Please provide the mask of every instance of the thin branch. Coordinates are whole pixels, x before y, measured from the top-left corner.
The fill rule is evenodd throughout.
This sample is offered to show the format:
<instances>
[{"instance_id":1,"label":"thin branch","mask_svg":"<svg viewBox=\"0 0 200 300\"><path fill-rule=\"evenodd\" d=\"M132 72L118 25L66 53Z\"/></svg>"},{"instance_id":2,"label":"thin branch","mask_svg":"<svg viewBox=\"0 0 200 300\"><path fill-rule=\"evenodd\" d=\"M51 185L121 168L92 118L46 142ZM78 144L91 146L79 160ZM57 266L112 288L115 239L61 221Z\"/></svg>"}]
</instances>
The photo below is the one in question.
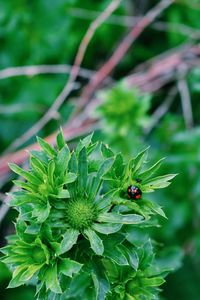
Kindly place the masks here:
<instances>
[{"instance_id":1,"label":"thin branch","mask_svg":"<svg viewBox=\"0 0 200 300\"><path fill-rule=\"evenodd\" d=\"M18 164L22 164L29 156L29 151L35 150L39 150L39 146L36 143L31 145L16 152L5 155L0 158L0 177L3 176L9 172L8 162L12 162ZM89 119L85 120L84 119L84 123L80 125L82 126L72 128L68 126L64 127L63 130L66 141L68 141L75 138L88 133L97 129L98 123L97 125L96 120ZM57 132L55 132L46 138L47 142L53 144L51 145L55 145Z\"/></svg>"},{"instance_id":2,"label":"thin branch","mask_svg":"<svg viewBox=\"0 0 200 300\"><path fill-rule=\"evenodd\" d=\"M11 67L1 70L0 71L0 79L2 79L19 76L34 76L40 74L62 74L62 73L66 74L70 73L72 67L70 65L64 64L60 64L62 65L33 65L27 66ZM95 72L84 68L80 68L79 73L79 75L86 78L90 78L94 73Z\"/></svg>"},{"instance_id":3,"label":"thin branch","mask_svg":"<svg viewBox=\"0 0 200 300\"><path fill-rule=\"evenodd\" d=\"M4 194L0 192L0 197L1 201L4 201L5 195Z\"/></svg>"},{"instance_id":4,"label":"thin branch","mask_svg":"<svg viewBox=\"0 0 200 300\"><path fill-rule=\"evenodd\" d=\"M159 122L161 118L165 116L165 115L168 111L174 100L177 93L177 89L176 87L172 87L169 92L167 96L163 102L162 102L160 106L158 106L156 110L153 113L151 117L152 121L151 122L145 130L145 134L148 135L156 126Z\"/></svg>"},{"instance_id":5,"label":"thin branch","mask_svg":"<svg viewBox=\"0 0 200 300\"><path fill-rule=\"evenodd\" d=\"M170 32L175 32L181 35L187 36L191 39L198 39L200 36L200 31L197 29L186 25L181 23L179 24L174 24L166 22L160 22L158 21L150 25L150 27L155 30L159 31ZM112 15L109 19L104 22L111 25L115 25L125 27L129 27L138 26L138 21L140 21L142 17L135 16L117 15ZM76 8L71 8L69 11L70 15L76 18L87 20L92 20L97 17L97 16L99 12L98 11L75 7Z\"/></svg>"},{"instance_id":6,"label":"thin branch","mask_svg":"<svg viewBox=\"0 0 200 300\"><path fill-rule=\"evenodd\" d=\"M9 206L8 205L3 203L0 207L0 225L2 221L6 215L9 210Z\"/></svg>"},{"instance_id":7,"label":"thin branch","mask_svg":"<svg viewBox=\"0 0 200 300\"><path fill-rule=\"evenodd\" d=\"M142 64L135 69L132 74L124 78L129 86L139 86L142 91L147 92L152 92L159 89L167 83L180 78L179 70L182 65L185 69L184 73L188 72L191 68L196 66L200 64L200 46L196 45L187 45L182 46L166 52Z\"/></svg>"},{"instance_id":8,"label":"thin branch","mask_svg":"<svg viewBox=\"0 0 200 300\"><path fill-rule=\"evenodd\" d=\"M83 60L87 47L96 31L112 13L120 4L121 0L112 0L105 10L101 13L97 19L92 22L83 38L78 50L75 60L74 64L71 69L68 80L62 91L55 100L53 104L42 118L30 128L27 132L17 139L9 146L8 151L15 149L24 143L28 140L45 126L51 119L58 110L70 93L74 86L74 82L79 74L80 66Z\"/></svg>"},{"instance_id":9,"label":"thin branch","mask_svg":"<svg viewBox=\"0 0 200 300\"><path fill-rule=\"evenodd\" d=\"M148 25L152 23L156 17L162 13L167 7L173 3L173 0L163 0L160 2L152 9L140 20L138 22L137 26L134 26L132 30L130 32L123 40L110 58L96 73L92 78L88 85L85 88L82 95L82 100L80 103L80 107L83 107L85 104L87 102L94 92L105 79L113 70L116 66L121 60L127 52L131 46L132 44Z\"/></svg>"},{"instance_id":10,"label":"thin branch","mask_svg":"<svg viewBox=\"0 0 200 300\"><path fill-rule=\"evenodd\" d=\"M180 95L182 107L184 119L186 127L188 130L192 128L194 123L193 118L192 108L190 94L186 80L183 78L181 78L178 82L178 88Z\"/></svg>"}]
</instances>

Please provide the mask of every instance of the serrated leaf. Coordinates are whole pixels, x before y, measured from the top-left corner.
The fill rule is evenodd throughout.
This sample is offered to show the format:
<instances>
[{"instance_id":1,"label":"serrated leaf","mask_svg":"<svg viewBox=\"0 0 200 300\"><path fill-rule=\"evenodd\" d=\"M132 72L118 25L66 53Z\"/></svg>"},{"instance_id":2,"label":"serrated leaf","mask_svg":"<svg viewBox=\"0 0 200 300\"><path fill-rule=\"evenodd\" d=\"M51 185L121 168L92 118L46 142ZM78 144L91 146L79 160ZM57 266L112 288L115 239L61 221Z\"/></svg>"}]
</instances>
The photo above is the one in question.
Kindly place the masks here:
<instances>
[{"instance_id":1,"label":"serrated leaf","mask_svg":"<svg viewBox=\"0 0 200 300\"><path fill-rule=\"evenodd\" d=\"M101 150L102 154L105 158L109 158L114 156L114 154L112 150L111 150L107 144L102 143L101 146Z\"/></svg>"},{"instance_id":2,"label":"serrated leaf","mask_svg":"<svg viewBox=\"0 0 200 300\"><path fill-rule=\"evenodd\" d=\"M150 240L150 239L146 242L145 242L143 246L139 249L138 253L140 260L140 269L144 270L149 266L150 266L153 260L155 255L154 254L152 244Z\"/></svg>"},{"instance_id":3,"label":"serrated leaf","mask_svg":"<svg viewBox=\"0 0 200 300\"><path fill-rule=\"evenodd\" d=\"M78 166L76 156L74 152L71 154L71 160L70 158L68 167L70 172L77 174L78 170Z\"/></svg>"},{"instance_id":4,"label":"serrated leaf","mask_svg":"<svg viewBox=\"0 0 200 300\"><path fill-rule=\"evenodd\" d=\"M60 254L62 254L68 251L72 248L74 244L76 244L79 234L79 231L75 229L67 229L64 235L63 234L63 239L61 243L60 250Z\"/></svg>"},{"instance_id":5,"label":"serrated leaf","mask_svg":"<svg viewBox=\"0 0 200 300\"><path fill-rule=\"evenodd\" d=\"M111 168L110 169L103 177L104 180L113 180L116 186L118 186L117 182L118 183L121 183L121 178L122 178L124 174L124 170L125 164L124 166L123 158L121 154L117 154L115 158ZM120 181L117 181L118 180Z\"/></svg>"},{"instance_id":6,"label":"serrated leaf","mask_svg":"<svg viewBox=\"0 0 200 300\"><path fill-rule=\"evenodd\" d=\"M167 218L164 212L160 206L155 202L150 201L146 200L143 199L142 202L145 206L149 207L152 211L167 219Z\"/></svg>"},{"instance_id":7,"label":"serrated leaf","mask_svg":"<svg viewBox=\"0 0 200 300\"><path fill-rule=\"evenodd\" d=\"M94 223L92 226L93 229L98 232L104 234L109 235L107 234L111 234L117 232L121 229L122 225L123 224L107 223Z\"/></svg>"},{"instance_id":8,"label":"serrated leaf","mask_svg":"<svg viewBox=\"0 0 200 300\"><path fill-rule=\"evenodd\" d=\"M80 193L84 194L86 189L87 179L88 173L88 169L87 156L86 149L87 148L83 147L79 154L78 161L78 189Z\"/></svg>"},{"instance_id":9,"label":"serrated leaf","mask_svg":"<svg viewBox=\"0 0 200 300\"><path fill-rule=\"evenodd\" d=\"M141 284L145 286L143 287L147 286L151 287L158 286L162 285L165 281L162 277L154 277L152 278L141 278Z\"/></svg>"},{"instance_id":10,"label":"serrated leaf","mask_svg":"<svg viewBox=\"0 0 200 300\"><path fill-rule=\"evenodd\" d=\"M31 234L35 235L38 234L41 228L41 224L34 223L32 224L27 226L27 229L26 227L25 233Z\"/></svg>"},{"instance_id":11,"label":"serrated leaf","mask_svg":"<svg viewBox=\"0 0 200 300\"><path fill-rule=\"evenodd\" d=\"M60 128L59 134L58 132L56 139L57 141L57 146L60 151L65 145L65 140L63 131L61 127Z\"/></svg>"},{"instance_id":12,"label":"serrated leaf","mask_svg":"<svg viewBox=\"0 0 200 300\"><path fill-rule=\"evenodd\" d=\"M21 277L26 269L27 269L27 266L22 265L18 267L14 270L14 271L12 275L12 278L8 286L8 288L14 288L19 287L19 286L24 284L25 283L22 279L21 281Z\"/></svg>"},{"instance_id":13,"label":"serrated leaf","mask_svg":"<svg viewBox=\"0 0 200 300\"><path fill-rule=\"evenodd\" d=\"M54 160L50 160L52 161L49 161L48 166L48 181L53 188L54 185L54 178L55 164Z\"/></svg>"},{"instance_id":14,"label":"serrated leaf","mask_svg":"<svg viewBox=\"0 0 200 300\"><path fill-rule=\"evenodd\" d=\"M37 196L27 192L17 191L19 192L11 193L13 194L9 194L7 195L11 195L11 199L9 203L10 206L20 206L26 203L33 203L37 202L36 203L40 201L40 200Z\"/></svg>"},{"instance_id":15,"label":"serrated leaf","mask_svg":"<svg viewBox=\"0 0 200 300\"><path fill-rule=\"evenodd\" d=\"M70 151L67 145L65 145L59 152L56 159L56 173L59 175L64 174L66 172L68 165L68 164L70 157Z\"/></svg>"},{"instance_id":16,"label":"serrated leaf","mask_svg":"<svg viewBox=\"0 0 200 300\"><path fill-rule=\"evenodd\" d=\"M59 265L59 271L65 275L71 277L75 274L79 272L83 265L79 263L68 258L62 258L61 260L60 258Z\"/></svg>"},{"instance_id":17,"label":"serrated leaf","mask_svg":"<svg viewBox=\"0 0 200 300\"><path fill-rule=\"evenodd\" d=\"M110 246L105 247L104 256L109 258L113 260L116 263L121 266L129 265L129 263L126 257L118 246L118 245L113 248L112 244L110 244Z\"/></svg>"},{"instance_id":18,"label":"serrated leaf","mask_svg":"<svg viewBox=\"0 0 200 300\"><path fill-rule=\"evenodd\" d=\"M102 178L108 171L111 167L113 163L114 159L115 158L107 158L100 167L98 172L96 173L98 174L94 177L93 177L90 189L88 195L88 196L90 199L94 199L97 193L101 183L102 179Z\"/></svg>"},{"instance_id":19,"label":"serrated leaf","mask_svg":"<svg viewBox=\"0 0 200 300\"><path fill-rule=\"evenodd\" d=\"M162 161L166 158L162 158L153 165L149 168L143 172L139 173L139 175L138 175L140 179L144 182L156 172L160 167L162 163Z\"/></svg>"},{"instance_id":20,"label":"serrated leaf","mask_svg":"<svg viewBox=\"0 0 200 300\"><path fill-rule=\"evenodd\" d=\"M43 223L48 217L50 212L51 207L48 201L46 204L42 203L35 203L34 208L32 214L32 216L37 218L37 220L39 223Z\"/></svg>"},{"instance_id":21,"label":"serrated leaf","mask_svg":"<svg viewBox=\"0 0 200 300\"><path fill-rule=\"evenodd\" d=\"M33 156L31 156L30 161L32 168L38 171L39 172L41 172L41 174L46 174L46 169L44 165L37 157Z\"/></svg>"},{"instance_id":22,"label":"serrated leaf","mask_svg":"<svg viewBox=\"0 0 200 300\"><path fill-rule=\"evenodd\" d=\"M31 156L37 158L45 167L48 163L49 158L44 151L40 151L32 150L30 152Z\"/></svg>"},{"instance_id":23,"label":"serrated leaf","mask_svg":"<svg viewBox=\"0 0 200 300\"><path fill-rule=\"evenodd\" d=\"M167 175L159 176L149 180L147 180L143 186L143 190L146 191L153 191L155 189L163 188L169 186L171 184L170 180L174 178L177 174L169 174Z\"/></svg>"},{"instance_id":24,"label":"serrated leaf","mask_svg":"<svg viewBox=\"0 0 200 300\"><path fill-rule=\"evenodd\" d=\"M121 250L121 252L125 255L128 260L129 264L136 270L138 269L139 263L139 258L136 251L134 247L130 244L126 246L122 244L117 247Z\"/></svg>"},{"instance_id":25,"label":"serrated leaf","mask_svg":"<svg viewBox=\"0 0 200 300\"><path fill-rule=\"evenodd\" d=\"M103 241L102 243L102 241L99 237L93 230L89 229L85 229L84 232L84 234L88 237L92 250L98 255L102 255L104 251Z\"/></svg>"},{"instance_id":26,"label":"serrated leaf","mask_svg":"<svg viewBox=\"0 0 200 300\"><path fill-rule=\"evenodd\" d=\"M77 176L75 173L72 173L70 172L66 174L64 178L64 182L62 183L67 184L74 182L76 180Z\"/></svg>"},{"instance_id":27,"label":"serrated leaf","mask_svg":"<svg viewBox=\"0 0 200 300\"><path fill-rule=\"evenodd\" d=\"M91 133L91 134L85 137L84 139L80 140L79 145L78 143L76 150L76 152L78 155L83 148L87 148L91 143L92 141L93 133Z\"/></svg>"},{"instance_id":28,"label":"serrated leaf","mask_svg":"<svg viewBox=\"0 0 200 300\"><path fill-rule=\"evenodd\" d=\"M43 139L39 137L37 137L38 144L39 144L41 148L49 157L53 158L56 154L56 152L54 148Z\"/></svg>"},{"instance_id":29,"label":"serrated leaf","mask_svg":"<svg viewBox=\"0 0 200 300\"><path fill-rule=\"evenodd\" d=\"M16 186L22 188L20 189L24 189L30 192L34 192L35 190L35 186L32 186L30 183L22 181L23 180L13 180L13 182Z\"/></svg>"},{"instance_id":30,"label":"serrated leaf","mask_svg":"<svg viewBox=\"0 0 200 300\"><path fill-rule=\"evenodd\" d=\"M57 293L62 293L62 292L58 279L57 269L57 265L55 262L54 264L47 267L43 275L43 280L45 281L47 290L50 289L52 292Z\"/></svg>"},{"instance_id":31,"label":"serrated leaf","mask_svg":"<svg viewBox=\"0 0 200 300\"><path fill-rule=\"evenodd\" d=\"M132 210L137 213L145 217L146 218L147 216L145 211L143 211L145 210L141 208L141 205L139 205L136 203L129 200L123 200L123 202L121 204L125 205L127 207L131 210Z\"/></svg>"},{"instance_id":32,"label":"serrated leaf","mask_svg":"<svg viewBox=\"0 0 200 300\"><path fill-rule=\"evenodd\" d=\"M79 273L71 279L71 280L68 292L70 298L78 299L80 295L82 295L84 294L86 289L90 286L91 280L91 274L85 272L81 272Z\"/></svg>"},{"instance_id":33,"label":"serrated leaf","mask_svg":"<svg viewBox=\"0 0 200 300\"><path fill-rule=\"evenodd\" d=\"M63 199L68 198L70 198L70 194L68 190L64 190L64 189L60 191L59 192L57 195L51 195L54 197Z\"/></svg>"},{"instance_id":34,"label":"serrated leaf","mask_svg":"<svg viewBox=\"0 0 200 300\"><path fill-rule=\"evenodd\" d=\"M38 264L40 265L32 265L28 266L27 270L24 272L23 273L20 278L20 281L26 282L31 279L36 272L41 269L42 265L43 264Z\"/></svg>"},{"instance_id":35,"label":"serrated leaf","mask_svg":"<svg viewBox=\"0 0 200 300\"><path fill-rule=\"evenodd\" d=\"M95 300L102 300L106 299L106 296L110 289L110 285L108 280L104 273L103 275L102 266L101 266L98 265L98 270L95 271L97 272L92 272L92 278L94 283L95 291ZM99 268L101 267L101 269ZM101 270L101 272L99 271Z\"/></svg>"},{"instance_id":36,"label":"serrated leaf","mask_svg":"<svg viewBox=\"0 0 200 300\"><path fill-rule=\"evenodd\" d=\"M145 159L147 155L147 150L148 152L149 147L146 148L139 153L134 159L133 161L134 163L132 169L133 174L137 172L141 167L144 162Z\"/></svg>"},{"instance_id":37,"label":"serrated leaf","mask_svg":"<svg viewBox=\"0 0 200 300\"><path fill-rule=\"evenodd\" d=\"M101 222L115 223L130 224L139 224L143 222L144 220L145 219L141 216L136 214L130 214L124 215L116 213L103 213L99 215L98 220Z\"/></svg>"},{"instance_id":38,"label":"serrated leaf","mask_svg":"<svg viewBox=\"0 0 200 300\"><path fill-rule=\"evenodd\" d=\"M14 163L10 163L9 166L12 171L21 176L25 178L26 180L35 185L39 185L41 184L41 180L36 177L27 171L24 170L15 164Z\"/></svg>"}]
</instances>

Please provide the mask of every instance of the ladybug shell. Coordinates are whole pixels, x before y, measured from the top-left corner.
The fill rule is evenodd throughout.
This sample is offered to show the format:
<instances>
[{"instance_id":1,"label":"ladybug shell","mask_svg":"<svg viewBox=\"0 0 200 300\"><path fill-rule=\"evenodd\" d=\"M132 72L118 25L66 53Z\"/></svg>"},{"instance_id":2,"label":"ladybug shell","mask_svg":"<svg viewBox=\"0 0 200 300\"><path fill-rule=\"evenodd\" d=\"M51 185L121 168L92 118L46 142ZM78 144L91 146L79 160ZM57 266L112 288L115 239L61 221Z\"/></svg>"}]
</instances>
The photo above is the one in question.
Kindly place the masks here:
<instances>
[{"instance_id":1,"label":"ladybug shell","mask_svg":"<svg viewBox=\"0 0 200 300\"><path fill-rule=\"evenodd\" d=\"M136 186L132 185L130 185L127 189L128 196L129 198L137 200L141 198L142 194L142 192L140 188Z\"/></svg>"}]
</instances>

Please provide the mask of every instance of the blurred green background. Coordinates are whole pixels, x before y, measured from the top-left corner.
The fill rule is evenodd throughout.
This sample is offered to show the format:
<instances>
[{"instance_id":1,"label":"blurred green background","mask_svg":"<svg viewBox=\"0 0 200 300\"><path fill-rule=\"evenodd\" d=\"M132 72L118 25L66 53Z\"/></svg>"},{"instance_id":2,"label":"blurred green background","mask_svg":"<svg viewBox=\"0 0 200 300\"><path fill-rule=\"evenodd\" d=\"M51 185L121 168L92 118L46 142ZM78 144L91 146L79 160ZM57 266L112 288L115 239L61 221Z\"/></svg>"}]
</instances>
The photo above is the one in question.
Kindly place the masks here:
<instances>
[{"instance_id":1,"label":"blurred green background","mask_svg":"<svg viewBox=\"0 0 200 300\"><path fill-rule=\"evenodd\" d=\"M136 67L145 62L160 55L167 56L166 51L178 51L179 47L195 45L200 48L200 0L177 0L150 26L144 31L127 54L112 72L110 81L94 96L101 100L100 106L91 115L99 120L95 138L106 141L117 151L121 151L127 158L149 145L151 160L155 161L161 157L166 157L163 171L167 173L179 173L171 186L163 191L156 192L154 197L163 207L169 220L159 220L163 226L149 231L162 250L171 253L174 261L175 271L168 276L161 295L162 299L173 300L177 299L188 300L200 300L200 136L200 49L193 65L189 68L177 70L172 74L168 72L169 80L159 88L154 88L154 82L147 94L142 93L133 85L127 85L126 78ZM0 2L0 152L2 156L10 144L28 130L46 112L62 89L67 79L66 73L29 76L3 77L3 70L9 67L66 64L72 65L79 45L88 27L101 11L105 10L110 1L74 0L9 0ZM82 67L92 71L98 70L114 51L131 27L130 23L153 7L159 1L142 0L138 1L124 0L112 16L96 32L87 50ZM52 119L39 133L43 138L67 122L71 112L77 104L83 88L89 79L79 76L77 80L78 88L70 94L69 100L64 103L56 118ZM13 290L5 289L11 275L4 265L0 263L0 290L1 300L12 300L17 296L18 300L34 299L34 288L24 287ZM13 222L16 216L15 212L10 211L0 221L0 245L5 245L5 236L13 231ZM3 206L3 193L8 192L12 186L11 176L0 178L1 198L0 210ZM157 108L166 108L166 113L159 115ZM71 140L71 147L75 144L78 138ZM36 141L34 136L25 145ZM193 59L189 53L185 60ZM165 78L165 65L163 65L163 78ZM147 71L145 67L141 67L143 72ZM174 95L169 93L174 90Z\"/></svg>"}]
</instances>

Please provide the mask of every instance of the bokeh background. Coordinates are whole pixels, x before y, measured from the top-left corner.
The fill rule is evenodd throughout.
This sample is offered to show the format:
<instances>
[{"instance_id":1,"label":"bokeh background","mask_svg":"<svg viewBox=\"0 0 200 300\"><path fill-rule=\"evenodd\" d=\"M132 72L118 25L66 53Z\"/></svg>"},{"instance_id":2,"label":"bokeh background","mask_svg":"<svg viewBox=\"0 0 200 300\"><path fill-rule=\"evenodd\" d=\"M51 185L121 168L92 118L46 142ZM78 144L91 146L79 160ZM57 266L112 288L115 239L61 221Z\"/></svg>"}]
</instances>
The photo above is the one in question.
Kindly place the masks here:
<instances>
[{"instance_id":1,"label":"bokeh background","mask_svg":"<svg viewBox=\"0 0 200 300\"><path fill-rule=\"evenodd\" d=\"M5 204L10 198L4 194L12 189L12 176L7 167L8 161L26 165L27 156L24 149L33 149L36 134L54 142L54 132L62 125L71 149L76 144L79 138L93 131L95 140L100 139L111 145L116 151L120 151L128 158L150 145L150 160L155 161L161 157L166 157L162 173L180 173L170 187L165 190L154 193L154 199L162 205L169 220L159 220L162 226L155 229L149 229L148 233L162 249L163 259L173 262L174 270L168 277L161 294L161 299L172 300L178 299L187 300L200 300L200 121L200 0L181 0L171 1L163 0L158 8L160 15L147 24L142 21L149 19L149 10L160 2L151 0L122 0L116 10L96 29L84 55L80 70L69 94L58 109L53 109L45 125L36 127L35 131L29 131L46 113L52 106L66 84L80 44L90 24L95 22L100 13L106 10L111 0L94 1L68 0L9 0L0 2L0 192L0 246L6 245L5 236L13 232L13 225L16 215L15 211L9 210ZM12 300L16 298L20 300L34 299L34 290L31 286L9 290L5 289L11 276L7 267L0 263L0 292L1 300ZM135 36L138 28L142 31L131 44L127 52L122 55L110 70L109 74L105 74L109 59L118 48L125 45L124 39L134 27ZM90 91L94 78L101 75L105 75L95 88ZM168 6L165 10L163 4Z\"/></svg>"}]
</instances>

